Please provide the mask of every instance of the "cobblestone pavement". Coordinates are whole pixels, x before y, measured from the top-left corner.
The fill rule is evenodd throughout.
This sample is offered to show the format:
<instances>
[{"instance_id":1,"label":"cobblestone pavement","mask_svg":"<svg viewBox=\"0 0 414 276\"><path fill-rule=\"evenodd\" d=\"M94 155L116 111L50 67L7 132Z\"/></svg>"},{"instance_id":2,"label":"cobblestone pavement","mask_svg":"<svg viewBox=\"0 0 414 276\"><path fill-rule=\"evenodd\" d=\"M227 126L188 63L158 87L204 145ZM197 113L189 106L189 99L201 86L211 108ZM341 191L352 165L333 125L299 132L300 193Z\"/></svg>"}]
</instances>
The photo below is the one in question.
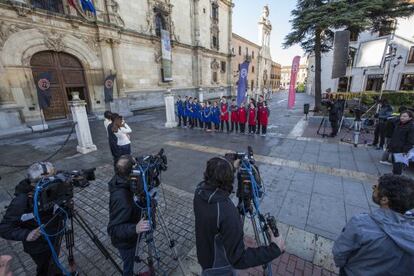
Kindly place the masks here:
<instances>
[{"instance_id":1,"label":"cobblestone pavement","mask_svg":"<svg viewBox=\"0 0 414 276\"><path fill-rule=\"evenodd\" d=\"M296 256L285 252L284 254L275 260L271 263L273 276L333 276L338 275L327 270L315 265ZM239 276L263 276L263 267L255 267L239 272ZM254 247L256 243L253 238L249 237L245 239L245 244L250 247Z\"/></svg>"},{"instance_id":2,"label":"cobblestone pavement","mask_svg":"<svg viewBox=\"0 0 414 276\"><path fill-rule=\"evenodd\" d=\"M91 183L88 187L81 189L76 188L74 198L75 208L91 228L98 238L109 251L119 265L121 262L118 252L111 245L110 239L106 230L108 219L109 193L106 185L112 176L113 167L109 165L105 165L97 168L96 175L97 179ZM185 256L194 245L195 241L194 232L194 222L192 210L192 198L187 194L167 185L163 185L160 190L158 210L162 212L167 226L172 237L175 241L179 257ZM112 264L100 253L85 231L75 223L75 247L74 254L78 270L83 275L120 275ZM13 257L12 268L14 275L35 275L35 265L27 254L23 253L23 249L20 242L14 242L0 239L0 250L1 254L8 254ZM171 271L177 266L177 262L171 258L171 253L168 246L168 240L159 227L153 236L159 253L161 270L166 271ZM67 252L63 241L61 255L61 260L67 268L66 256ZM145 269L143 265L137 264L136 270ZM146 254L141 254L142 259L146 259Z\"/></svg>"}]
</instances>

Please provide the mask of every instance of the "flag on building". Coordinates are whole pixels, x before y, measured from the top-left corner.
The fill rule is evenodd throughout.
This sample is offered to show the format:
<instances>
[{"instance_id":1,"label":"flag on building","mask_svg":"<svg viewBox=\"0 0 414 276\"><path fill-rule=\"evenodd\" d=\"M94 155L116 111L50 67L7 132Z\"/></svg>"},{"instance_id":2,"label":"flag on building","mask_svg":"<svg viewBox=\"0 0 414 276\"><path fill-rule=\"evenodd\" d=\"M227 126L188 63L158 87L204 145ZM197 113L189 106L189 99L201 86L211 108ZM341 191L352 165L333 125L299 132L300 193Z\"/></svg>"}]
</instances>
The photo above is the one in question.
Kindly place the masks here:
<instances>
[{"instance_id":1,"label":"flag on building","mask_svg":"<svg viewBox=\"0 0 414 276\"><path fill-rule=\"evenodd\" d=\"M296 85L297 75L299 70L300 60L300 56L295 56L292 62L291 74L289 90L288 101L288 108L291 109L294 107L295 103L296 89Z\"/></svg>"},{"instance_id":2,"label":"flag on building","mask_svg":"<svg viewBox=\"0 0 414 276\"><path fill-rule=\"evenodd\" d=\"M75 4L74 0L68 0L68 4L73 7L76 8L76 4Z\"/></svg>"},{"instance_id":3,"label":"flag on building","mask_svg":"<svg viewBox=\"0 0 414 276\"><path fill-rule=\"evenodd\" d=\"M43 110L44 109L50 106L51 102L51 98L52 98L50 90L50 84L51 76L49 72L45 72L38 75L36 82L37 94L39 106L39 108Z\"/></svg>"},{"instance_id":4,"label":"flag on building","mask_svg":"<svg viewBox=\"0 0 414 276\"><path fill-rule=\"evenodd\" d=\"M92 2L90 1L92 0L80 0L82 8L85 11L89 11L94 14L96 14L96 10Z\"/></svg>"},{"instance_id":5,"label":"flag on building","mask_svg":"<svg viewBox=\"0 0 414 276\"><path fill-rule=\"evenodd\" d=\"M106 77L104 83L104 100L106 103L114 101L113 100L113 92L114 80L116 77L116 75L111 73L111 74Z\"/></svg>"},{"instance_id":6,"label":"flag on building","mask_svg":"<svg viewBox=\"0 0 414 276\"><path fill-rule=\"evenodd\" d=\"M240 65L239 80L238 79L237 95L237 105L240 106L245 100L247 89L248 81L249 63L247 60Z\"/></svg>"}]
</instances>

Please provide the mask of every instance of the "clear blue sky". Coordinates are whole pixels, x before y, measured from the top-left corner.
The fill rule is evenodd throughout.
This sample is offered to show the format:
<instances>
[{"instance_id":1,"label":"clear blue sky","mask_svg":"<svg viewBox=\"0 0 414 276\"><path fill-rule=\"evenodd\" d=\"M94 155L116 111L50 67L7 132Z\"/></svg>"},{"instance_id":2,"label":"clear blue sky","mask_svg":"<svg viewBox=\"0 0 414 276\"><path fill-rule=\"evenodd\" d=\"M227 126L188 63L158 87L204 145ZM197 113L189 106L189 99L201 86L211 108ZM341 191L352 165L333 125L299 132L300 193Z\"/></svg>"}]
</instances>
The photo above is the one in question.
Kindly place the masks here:
<instances>
[{"instance_id":1,"label":"clear blue sky","mask_svg":"<svg viewBox=\"0 0 414 276\"><path fill-rule=\"evenodd\" d=\"M252 41L253 42L258 43L258 22L265 4L268 4L270 9L270 14L269 18L272 24L271 43L271 53L273 60L284 65L291 65L293 57L297 55L301 56L301 63L304 63L303 51L301 49L298 45L293 46L287 49L283 49L282 44L286 35L290 32L291 26L289 21L291 16L291 10L296 6L296 0L266 0L233 0L235 6L233 12L233 32Z\"/></svg>"}]
</instances>

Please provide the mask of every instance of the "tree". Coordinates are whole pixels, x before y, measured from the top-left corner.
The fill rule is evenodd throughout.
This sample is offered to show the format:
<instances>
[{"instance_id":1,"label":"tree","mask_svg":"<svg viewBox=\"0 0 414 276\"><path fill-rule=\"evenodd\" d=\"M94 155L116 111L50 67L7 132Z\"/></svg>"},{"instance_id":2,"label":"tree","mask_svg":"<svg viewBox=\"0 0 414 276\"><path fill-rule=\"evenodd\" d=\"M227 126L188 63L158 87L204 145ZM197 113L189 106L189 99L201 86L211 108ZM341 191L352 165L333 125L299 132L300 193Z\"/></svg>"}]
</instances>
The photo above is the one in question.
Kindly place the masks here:
<instances>
[{"instance_id":1,"label":"tree","mask_svg":"<svg viewBox=\"0 0 414 276\"><path fill-rule=\"evenodd\" d=\"M359 33L363 31L370 30L374 32L379 30L388 31L392 30L396 26L388 23L400 17L406 17L414 14L414 2L407 0L305 0L298 0L296 8L292 12L292 31L285 38L283 46L288 47L299 43L306 53L314 53L315 59L315 111L320 110L321 98L321 54L331 50L335 29L347 29L353 32Z\"/></svg>"}]
</instances>

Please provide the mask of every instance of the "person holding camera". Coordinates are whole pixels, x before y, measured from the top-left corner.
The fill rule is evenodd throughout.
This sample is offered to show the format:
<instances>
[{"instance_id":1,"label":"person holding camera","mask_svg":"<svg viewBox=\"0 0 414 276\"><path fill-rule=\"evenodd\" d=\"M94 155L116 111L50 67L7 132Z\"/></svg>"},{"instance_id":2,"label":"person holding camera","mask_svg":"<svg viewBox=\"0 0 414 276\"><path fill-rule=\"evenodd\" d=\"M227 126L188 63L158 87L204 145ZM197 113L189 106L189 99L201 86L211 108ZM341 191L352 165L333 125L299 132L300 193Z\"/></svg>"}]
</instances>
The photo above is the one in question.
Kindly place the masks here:
<instances>
[{"instance_id":1,"label":"person holding camera","mask_svg":"<svg viewBox=\"0 0 414 276\"><path fill-rule=\"evenodd\" d=\"M0 224L0 237L7 240L21 241L23 244L24 252L28 253L37 266L36 271L36 275L40 276L60 274L52 271L57 271L51 259L51 252L47 242L43 236L34 216L33 209L33 200L34 190L38 182L43 178L55 175L56 171L53 165L48 162L38 162L30 166L27 171L27 177L18 184L15 189L15 196L9 205L5 214ZM38 212L44 227L45 232L51 234L57 233L61 230L59 229L64 217L54 213L54 207L50 210ZM49 236L53 245L57 239L57 236Z\"/></svg>"},{"instance_id":2,"label":"person holding camera","mask_svg":"<svg viewBox=\"0 0 414 276\"><path fill-rule=\"evenodd\" d=\"M335 263L340 269L340 275L353 275L374 276L397 275L413 275L414 255L414 218L406 213L414 207L414 181L407 177L388 174L380 177L377 184L373 185L372 199L380 208L374 209L371 214L362 213L351 218L334 244L332 251Z\"/></svg>"},{"instance_id":3,"label":"person holding camera","mask_svg":"<svg viewBox=\"0 0 414 276\"><path fill-rule=\"evenodd\" d=\"M196 245L198 261L203 270L202 276L217 275L235 275L235 269L245 269L250 267L254 267L268 263L282 254L285 249L284 242L281 237L275 237L271 231L269 232L271 243L267 246L261 246L257 248L246 248L244 242L244 237L242 221L238 210L231 200L230 195L233 190L233 186L235 169L240 161L236 160L234 165L223 157L214 157L207 162L207 166L204 175L204 181L199 184L196 190L193 202L194 206L195 220Z\"/></svg>"},{"instance_id":4,"label":"person holding camera","mask_svg":"<svg viewBox=\"0 0 414 276\"><path fill-rule=\"evenodd\" d=\"M129 155L123 155L118 160L116 164L116 174L109 183L110 200L109 207L109 222L107 227L107 231L111 239L113 246L119 250L123 264L123 276L132 276L133 272L135 253L138 237L139 234L150 230L150 225L148 221L141 218L141 210L134 200L134 193L131 191L129 177L132 171L135 161L133 157Z\"/></svg>"}]
</instances>

